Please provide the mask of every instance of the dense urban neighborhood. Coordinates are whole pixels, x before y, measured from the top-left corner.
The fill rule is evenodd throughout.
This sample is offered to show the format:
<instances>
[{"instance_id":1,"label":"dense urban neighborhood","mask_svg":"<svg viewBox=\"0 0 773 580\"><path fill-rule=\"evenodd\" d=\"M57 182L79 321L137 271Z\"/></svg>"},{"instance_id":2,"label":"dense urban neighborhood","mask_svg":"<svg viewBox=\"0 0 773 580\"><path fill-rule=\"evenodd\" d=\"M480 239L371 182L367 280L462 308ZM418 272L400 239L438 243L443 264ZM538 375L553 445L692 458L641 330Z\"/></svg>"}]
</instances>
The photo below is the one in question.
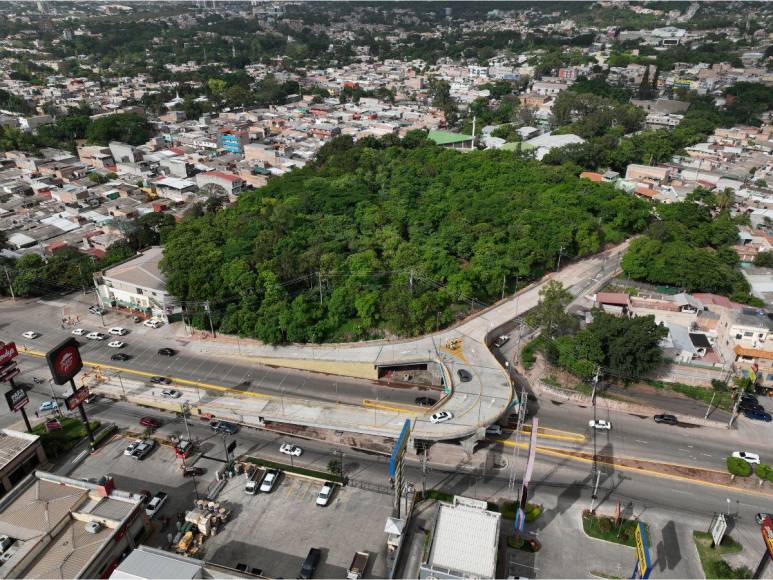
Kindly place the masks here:
<instances>
[{"instance_id":1,"label":"dense urban neighborhood","mask_svg":"<svg viewBox=\"0 0 773 580\"><path fill-rule=\"evenodd\" d=\"M11 578L773 578L773 164L773 5L766 2L633 1L541 2L327 2L232 0L93 2L38 0L0 3L0 378L7 403L0 413L0 576Z\"/></svg>"}]
</instances>

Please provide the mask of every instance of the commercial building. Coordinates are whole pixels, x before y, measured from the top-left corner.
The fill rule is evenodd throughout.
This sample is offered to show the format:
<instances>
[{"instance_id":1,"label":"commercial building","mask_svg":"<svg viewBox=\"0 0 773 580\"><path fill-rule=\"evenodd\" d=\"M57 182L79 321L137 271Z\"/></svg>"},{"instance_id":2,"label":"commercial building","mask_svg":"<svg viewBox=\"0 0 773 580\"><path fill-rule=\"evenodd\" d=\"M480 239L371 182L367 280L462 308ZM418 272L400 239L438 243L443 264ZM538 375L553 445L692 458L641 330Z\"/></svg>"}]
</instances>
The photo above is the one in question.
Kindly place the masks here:
<instances>
[{"instance_id":1,"label":"commercial building","mask_svg":"<svg viewBox=\"0 0 773 580\"><path fill-rule=\"evenodd\" d=\"M6 551L11 557L0 566L0 576L7 578L105 578L118 564L126 551L133 547L145 529L146 517L140 495L115 490L112 478L96 484L38 471L28 476L0 501L0 535L6 535L14 541Z\"/></svg>"},{"instance_id":2,"label":"commercial building","mask_svg":"<svg viewBox=\"0 0 773 580\"><path fill-rule=\"evenodd\" d=\"M176 299L166 291L165 279L159 268L159 264L163 255L163 247L154 246L123 262L94 274L94 279L99 302L106 307L123 309L146 316L158 318L167 321L175 314L180 312Z\"/></svg>"},{"instance_id":3,"label":"commercial building","mask_svg":"<svg viewBox=\"0 0 773 580\"><path fill-rule=\"evenodd\" d=\"M0 496L5 495L27 475L40 465L45 465L47 458L41 444L39 436L2 428L0 432Z\"/></svg>"},{"instance_id":4,"label":"commercial building","mask_svg":"<svg viewBox=\"0 0 773 580\"><path fill-rule=\"evenodd\" d=\"M223 128L218 131L218 147L228 152L240 155L244 153L244 147L249 141L249 134L247 126L243 127Z\"/></svg>"},{"instance_id":5,"label":"commercial building","mask_svg":"<svg viewBox=\"0 0 773 580\"><path fill-rule=\"evenodd\" d=\"M110 579L135 580L154 580L158 578L185 580L203 578L254 578L255 576L251 574L242 573L237 570L214 564L183 555L173 553L143 545L136 548L121 562L111 575Z\"/></svg>"},{"instance_id":6,"label":"commercial building","mask_svg":"<svg viewBox=\"0 0 773 580\"><path fill-rule=\"evenodd\" d=\"M455 496L453 504L440 503L436 514L429 552L426 561L422 563L419 572L419 578L440 578L444 579L467 578L496 578L497 560L501 514L487 509L487 502L463 497Z\"/></svg>"}]
</instances>

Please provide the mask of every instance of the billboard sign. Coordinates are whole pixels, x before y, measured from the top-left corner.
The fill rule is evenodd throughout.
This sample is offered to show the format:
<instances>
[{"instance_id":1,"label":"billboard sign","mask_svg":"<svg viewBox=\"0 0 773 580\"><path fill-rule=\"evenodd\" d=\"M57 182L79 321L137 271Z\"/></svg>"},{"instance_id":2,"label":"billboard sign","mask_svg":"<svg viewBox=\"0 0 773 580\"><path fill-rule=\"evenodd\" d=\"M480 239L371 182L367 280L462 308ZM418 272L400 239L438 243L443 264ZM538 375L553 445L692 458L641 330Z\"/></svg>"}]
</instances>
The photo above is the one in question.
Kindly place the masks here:
<instances>
[{"instance_id":1,"label":"billboard sign","mask_svg":"<svg viewBox=\"0 0 773 580\"><path fill-rule=\"evenodd\" d=\"M15 412L24 407L29 401L28 395L23 388L17 387L5 393L5 397L9 407L12 412Z\"/></svg>"},{"instance_id":2,"label":"billboard sign","mask_svg":"<svg viewBox=\"0 0 773 580\"><path fill-rule=\"evenodd\" d=\"M18 356L18 351L14 342L6 343L0 342L0 366L4 365L12 360Z\"/></svg>"},{"instance_id":3,"label":"billboard sign","mask_svg":"<svg viewBox=\"0 0 773 580\"><path fill-rule=\"evenodd\" d=\"M74 338L70 337L57 346L46 354L46 359L54 381L57 385L61 385L69 381L81 370L83 366L77 342Z\"/></svg>"},{"instance_id":4,"label":"billboard sign","mask_svg":"<svg viewBox=\"0 0 773 580\"><path fill-rule=\"evenodd\" d=\"M727 529L727 524L725 516L723 513L720 513L713 523L710 531L714 545L719 546Z\"/></svg>"},{"instance_id":5,"label":"billboard sign","mask_svg":"<svg viewBox=\"0 0 773 580\"><path fill-rule=\"evenodd\" d=\"M17 375L20 374L20 370L17 365L16 361L12 361L4 365L0 366L0 383L8 382L11 379Z\"/></svg>"},{"instance_id":6,"label":"billboard sign","mask_svg":"<svg viewBox=\"0 0 773 580\"><path fill-rule=\"evenodd\" d=\"M637 563L636 570L638 578L649 578L652 566L649 551L649 547L646 535L646 530L643 523L639 522L635 532L635 538L637 558Z\"/></svg>"},{"instance_id":7,"label":"billboard sign","mask_svg":"<svg viewBox=\"0 0 773 580\"><path fill-rule=\"evenodd\" d=\"M401 463L405 452L410 434L411 421L406 419L400 434L392 451L389 462L389 474L391 478L394 478L397 472L399 463Z\"/></svg>"},{"instance_id":8,"label":"billboard sign","mask_svg":"<svg viewBox=\"0 0 773 580\"><path fill-rule=\"evenodd\" d=\"M73 410L83 403L88 398L89 394L88 388L84 386L76 390L72 395L68 396L65 400L65 404L68 410Z\"/></svg>"},{"instance_id":9,"label":"billboard sign","mask_svg":"<svg viewBox=\"0 0 773 580\"><path fill-rule=\"evenodd\" d=\"M770 557L773 558L773 521L770 516L766 516L763 520L761 527L761 532L767 548Z\"/></svg>"}]
</instances>

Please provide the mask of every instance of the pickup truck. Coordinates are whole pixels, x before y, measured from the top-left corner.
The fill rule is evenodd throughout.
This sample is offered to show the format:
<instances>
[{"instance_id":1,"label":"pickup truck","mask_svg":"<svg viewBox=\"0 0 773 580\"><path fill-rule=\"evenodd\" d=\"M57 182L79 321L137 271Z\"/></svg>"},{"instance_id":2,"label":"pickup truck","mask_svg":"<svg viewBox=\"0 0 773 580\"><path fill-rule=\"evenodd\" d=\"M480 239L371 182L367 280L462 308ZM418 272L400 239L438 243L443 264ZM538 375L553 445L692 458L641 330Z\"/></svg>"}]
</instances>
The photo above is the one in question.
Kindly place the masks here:
<instances>
[{"instance_id":1,"label":"pickup truck","mask_svg":"<svg viewBox=\"0 0 773 580\"><path fill-rule=\"evenodd\" d=\"M356 552L347 573L347 580L359 580L363 575L369 559L369 552Z\"/></svg>"}]
</instances>

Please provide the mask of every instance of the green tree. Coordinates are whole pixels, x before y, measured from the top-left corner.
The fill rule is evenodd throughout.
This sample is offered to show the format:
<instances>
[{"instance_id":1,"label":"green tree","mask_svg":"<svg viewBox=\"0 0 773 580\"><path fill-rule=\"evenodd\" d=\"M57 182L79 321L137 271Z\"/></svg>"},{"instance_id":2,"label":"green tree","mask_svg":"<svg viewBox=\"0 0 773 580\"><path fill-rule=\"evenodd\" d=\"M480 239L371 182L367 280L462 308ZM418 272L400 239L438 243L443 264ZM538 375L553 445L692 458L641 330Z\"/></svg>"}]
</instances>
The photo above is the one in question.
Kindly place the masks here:
<instances>
[{"instance_id":1,"label":"green tree","mask_svg":"<svg viewBox=\"0 0 773 580\"><path fill-rule=\"evenodd\" d=\"M737 476L744 477L749 477L752 473L752 466L748 462L743 459L734 457L727 457L726 462L727 468L733 479Z\"/></svg>"},{"instance_id":2,"label":"green tree","mask_svg":"<svg viewBox=\"0 0 773 580\"><path fill-rule=\"evenodd\" d=\"M579 325L577 319L565 310L573 298L560 282L552 280L539 291L540 300L537 306L526 315L526 320L529 325L535 328L539 328L550 337L555 337L570 333Z\"/></svg>"}]
</instances>

